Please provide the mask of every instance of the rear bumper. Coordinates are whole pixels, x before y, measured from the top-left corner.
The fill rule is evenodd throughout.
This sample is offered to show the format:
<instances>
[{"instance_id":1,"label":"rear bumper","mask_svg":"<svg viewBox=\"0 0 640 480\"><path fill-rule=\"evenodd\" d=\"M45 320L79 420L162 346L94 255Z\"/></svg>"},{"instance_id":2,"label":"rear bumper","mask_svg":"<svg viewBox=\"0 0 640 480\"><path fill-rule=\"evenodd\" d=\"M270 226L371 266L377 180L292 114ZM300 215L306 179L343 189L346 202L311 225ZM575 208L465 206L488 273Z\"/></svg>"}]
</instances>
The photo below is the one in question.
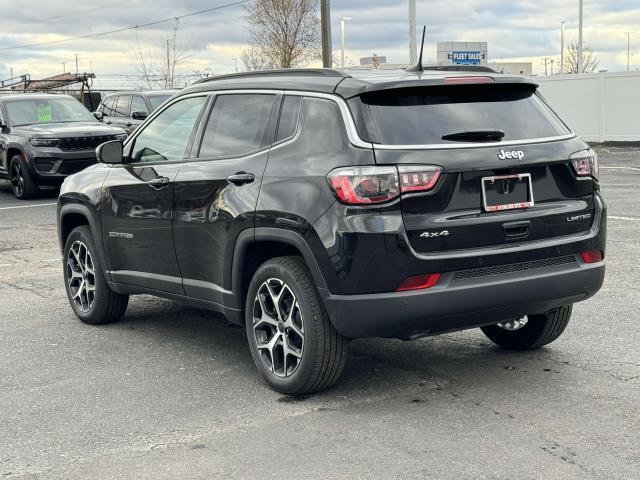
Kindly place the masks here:
<instances>
[{"instance_id":1,"label":"rear bumper","mask_svg":"<svg viewBox=\"0 0 640 480\"><path fill-rule=\"evenodd\" d=\"M556 307L585 300L596 293L604 283L605 263L585 264L577 257L574 263L516 272L492 275L476 278L459 278L453 273L443 275L438 285L427 290L359 295L334 295L324 288L318 290L335 328L347 338L386 337L408 339L491 324L525 315L542 313Z\"/></svg>"}]
</instances>

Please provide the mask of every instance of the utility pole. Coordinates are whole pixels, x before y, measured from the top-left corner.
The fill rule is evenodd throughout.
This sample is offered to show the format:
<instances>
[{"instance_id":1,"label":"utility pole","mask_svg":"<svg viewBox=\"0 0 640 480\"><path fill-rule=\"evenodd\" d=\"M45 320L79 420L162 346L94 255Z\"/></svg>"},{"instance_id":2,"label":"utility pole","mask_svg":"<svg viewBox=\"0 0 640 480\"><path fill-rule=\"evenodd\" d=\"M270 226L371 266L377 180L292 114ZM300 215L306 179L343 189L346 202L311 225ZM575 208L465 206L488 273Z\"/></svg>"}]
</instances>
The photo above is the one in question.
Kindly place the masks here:
<instances>
[{"instance_id":1,"label":"utility pole","mask_svg":"<svg viewBox=\"0 0 640 480\"><path fill-rule=\"evenodd\" d=\"M564 55L565 53L564 44L565 24L570 23L570 21L561 21L561 45L560 66L560 74L564 74Z\"/></svg>"},{"instance_id":2,"label":"utility pole","mask_svg":"<svg viewBox=\"0 0 640 480\"><path fill-rule=\"evenodd\" d=\"M79 54L77 52L75 55L75 60L76 74L80 73L79 72L78 62L78 58Z\"/></svg>"},{"instance_id":3,"label":"utility pole","mask_svg":"<svg viewBox=\"0 0 640 480\"><path fill-rule=\"evenodd\" d=\"M345 67L345 22L352 19L350 18L352 17L343 17L340 19L341 29L341 68L344 69Z\"/></svg>"},{"instance_id":4,"label":"utility pole","mask_svg":"<svg viewBox=\"0 0 640 480\"><path fill-rule=\"evenodd\" d=\"M63 62L61 63L63 67L63 73L66 73L66 62Z\"/></svg>"},{"instance_id":5,"label":"utility pole","mask_svg":"<svg viewBox=\"0 0 640 480\"><path fill-rule=\"evenodd\" d=\"M627 44L628 42L627 49L627 72L631 71L630 70L630 35L634 33L635 32L625 32L625 33L627 36Z\"/></svg>"},{"instance_id":6,"label":"utility pole","mask_svg":"<svg viewBox=\"0 0 640 480\"><path fill-rule=\"evenodd\" d=\"M554 74L553 66L554 64L554 59L552 58L550 58L550 73L552 77Z\"/></svg>"},{"instance_id":7,"label":"utility pole","mask_svg":"<svg viewBox=\"0 0 640 480\"><path fill-rule=\"evenodd\" d=\"M238 73L238 67L237 58L234 57L233 59L235 68L235 72Z\"/></svg>"},{"instance_id":8,"label":"utility pole","mask_svg":"<svg viewBox=\"0 0 640 480\"><path fill-rule=\"evenodd\" d=\"M579 0L579 31L578 40L577 63L577 72L578 74L582 73L583 69L583 0Z\"/></svg>"},{"instance_id":9,"label":"utility pole","mask_svg":"<svg viewBox=\"0 0 640 480\"><path fill-rule=\"evenodd\" d=\"M409 64L412 65L416 64L417 60L417 38L416 15L416 0L409 0L409 54Z\"/></svg>"},{"instance_id":10,"label":"utility pole","mask_svg":"<svg viewBox=\"0 0 640 480\"><path fill-rule=\"evenodd\" d=\"M13 72L13 68L11 66L10 69L10 77L11 79L14 78Z\"/></svg>"},{"instance_id":11,"label":"utility pole","mask_svg":"<svg viewBox=\"0 0 640 480\"><path fill-rule=\"evenodd\" d=\"M323 68L332 68L332 54L331 31L330 8L330 0L321 0L321 21L322 43L322 50Z\"/></svg>"}]
</instances>

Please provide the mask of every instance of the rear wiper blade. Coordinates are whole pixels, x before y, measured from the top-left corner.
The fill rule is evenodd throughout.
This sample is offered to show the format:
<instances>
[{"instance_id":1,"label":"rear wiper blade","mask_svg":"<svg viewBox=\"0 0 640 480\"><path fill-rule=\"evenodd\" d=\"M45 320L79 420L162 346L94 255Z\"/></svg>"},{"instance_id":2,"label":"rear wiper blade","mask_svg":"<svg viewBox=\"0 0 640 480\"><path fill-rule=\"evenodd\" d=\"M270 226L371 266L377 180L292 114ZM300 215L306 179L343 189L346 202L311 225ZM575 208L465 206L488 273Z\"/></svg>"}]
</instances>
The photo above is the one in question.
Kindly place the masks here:
<instances>
[{"instance_id":1,"label":"rear wiper blade","mask_svg":"<svg viewBox=\"0 0 640 480\"><path fill-rule=\"evenodd\" d=\"M441 137L442 140L457 141L484 141L501 140L505 135L504 131L497 129L483 129L481 130L469 130L447 134Z\"/></svg>"}]
</instances>

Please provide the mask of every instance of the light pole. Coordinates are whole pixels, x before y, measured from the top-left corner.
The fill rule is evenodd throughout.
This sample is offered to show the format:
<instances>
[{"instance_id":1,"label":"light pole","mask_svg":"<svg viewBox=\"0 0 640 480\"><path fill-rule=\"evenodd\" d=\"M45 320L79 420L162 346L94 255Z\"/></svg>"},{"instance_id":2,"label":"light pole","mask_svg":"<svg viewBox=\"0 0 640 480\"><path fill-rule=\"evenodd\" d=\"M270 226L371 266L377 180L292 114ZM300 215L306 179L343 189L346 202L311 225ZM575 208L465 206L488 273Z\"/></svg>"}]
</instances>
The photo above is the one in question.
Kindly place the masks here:
<instances>
[{"instance_id":1,"label":"light pole","mask_svg":"<svg viewBox=\"0 0 640 480\"><path fill-rule=\"evenodd\" d=\"M344 69L345 67L345 25L346 21L348 21L352 19L351 17L341 17L340 21L341 27L341 68Z\"/></svg>"},{"instance_id":2,"label":"light pole","mask_svg":"<svg viewBox=\"0 0 640 480\"><path fill-rule=\"evenodd\" d=\"M630 70L630 35L636 32L625 32L625 33L627 36L627 44L628 42L627 49L627 72L631 71Z\"/></svg>"},{"instance_id":3,"label":"light pole","mask_svg":"<svg viewBox=\"0 0 640 480\"><path fill-rule=\"evenodd\" d=\"M560 66L560 74L564 74L564 40L565 28L565 24L570 23L570 21L566 20L565 21L561 21L561 45Z\"/></svg>"},{"instance_id":4,"label":"light pole","mask_svg":"<svg viewBox=\"0 0 640 480\"><path fill-rule=\"evenodd\" d=\"M416 0L409 0L409 58L409 65L415 65L417 61L417 40L416 17Z\"/></svg>"},{"instance_id":5,"label":"light pole","mask_svg":"<svg viewBox=\"0 0 640 480\"><path fill-rule=\"evenodd\" d=\"M577 72L578 74L582 73L583 67L583 0L579 0L579 31L578 40L577 63Z\"/></svg>"},{"instance_id":6,"label":"light pole","mask_svg":"<svg viewBox=\"0 0 640 480\"><path fill-rule=\"evenodd\" d=\"M321 21L322 43L322 50L323 68L332 68L332 54L331 31L330 8L330 0L321 0Z\"/></svg>"}]
</instances>

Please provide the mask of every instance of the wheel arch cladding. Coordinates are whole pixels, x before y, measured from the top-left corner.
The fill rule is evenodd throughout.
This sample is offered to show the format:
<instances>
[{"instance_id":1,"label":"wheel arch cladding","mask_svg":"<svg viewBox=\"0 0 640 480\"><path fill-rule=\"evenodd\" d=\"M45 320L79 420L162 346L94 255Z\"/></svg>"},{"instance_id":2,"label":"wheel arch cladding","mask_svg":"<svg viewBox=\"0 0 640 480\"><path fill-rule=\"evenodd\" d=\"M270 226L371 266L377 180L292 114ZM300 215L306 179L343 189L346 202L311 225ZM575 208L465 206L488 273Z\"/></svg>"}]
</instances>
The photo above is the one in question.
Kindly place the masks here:
<instances>
[{"instance_id":1,"label":"wheel arch cladding","mask_svg":"<svg viewBox=\"0 0 640 480\"><path fill-rule=\"evenodd\" d=\"M77 227L83 225L88 226L91 231L99 260L105 272L105 278L109 280L107 271L109 267L105 254L99 219L94 211L87 206L79 203L67 203L59 206L58 225L58 232L61 252L63 251L69 234Z\"/></svg>"},{"instance_id":2,"label":"wheel arch cladding","mask_svg":"<svg viewBox=\"0 0 640 480\"><path fill-rule=\"evenodd\" d=\"M254 230L247 230L240 235L236 244L231 275L231 284L237 308L244 309L244 304L250 281L260 265L273 258L284 256L300 256L308 268L317 287L325 288L326 286L323 276L312 252L301 235L292 231L276 228L259 228Z\"/></svg>"}]
</instances>

